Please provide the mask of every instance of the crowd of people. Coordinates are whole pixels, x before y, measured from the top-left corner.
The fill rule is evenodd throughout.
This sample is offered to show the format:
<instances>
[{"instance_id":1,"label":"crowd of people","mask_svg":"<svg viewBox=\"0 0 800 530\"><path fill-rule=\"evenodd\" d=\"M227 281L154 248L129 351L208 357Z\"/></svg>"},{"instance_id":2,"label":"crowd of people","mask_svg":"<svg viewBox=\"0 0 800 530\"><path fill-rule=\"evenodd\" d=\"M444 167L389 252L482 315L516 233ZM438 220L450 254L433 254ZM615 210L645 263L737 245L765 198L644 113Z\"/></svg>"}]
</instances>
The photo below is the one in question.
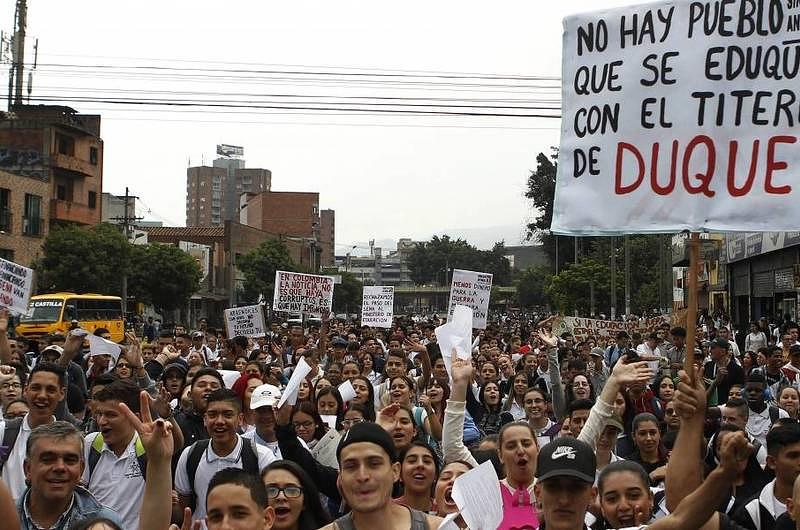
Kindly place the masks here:
<instances>
[{"instance_id":1,"label":"crowd of people","mask_svg":"<svg viewBox=\"0 0 800 530\"><path fill-rule=\"evenodd\" d=\"M99 328L91 338L78 328L68 334L25 340L10 333L8 315L0 312L0 522L3 529L249 529L310 530L324 527L338 530L466 528L532 529L799 529L800 513L800 348L797 325L787 319L776 334L756 322L746 336L735 334L722 322L702 318L691 350L686 346L687 329L665 322L655 330L593 336L553 335L553 317L507 313L474 333L470 360L439 350L434 329L444 322L438 318L398 318L390 329L374 329L324 315L320 325L305 326L275 317L265 337L230 337L200 321L198 329L146 327L142 337L130 332L120 350ZM488 464L495 473L501 521L475 521L453 491L457 478ZM288 384L301 359L312 368L295 390Z\"/></svg>"}]
</instances>

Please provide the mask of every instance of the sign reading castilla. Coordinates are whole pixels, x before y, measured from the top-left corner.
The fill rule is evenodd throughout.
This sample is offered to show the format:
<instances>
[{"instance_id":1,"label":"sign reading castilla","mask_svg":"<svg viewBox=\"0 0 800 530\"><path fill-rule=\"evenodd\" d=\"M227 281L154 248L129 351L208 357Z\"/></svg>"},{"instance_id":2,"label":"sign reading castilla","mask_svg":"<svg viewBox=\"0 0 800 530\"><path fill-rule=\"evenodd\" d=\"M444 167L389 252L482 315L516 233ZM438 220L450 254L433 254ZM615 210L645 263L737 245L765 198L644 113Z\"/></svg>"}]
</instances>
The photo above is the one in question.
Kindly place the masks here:
<instances>
[{"instance_id":1,"label":"sign reading castilla","mask_svg":"<svg viewBox=\"0 0 800 530\"><path fill-rule=\"evenodd\" d=\"M692 1L676 0L573 15L564 19L562 81L563 115L552 232L573 235L692 231L795 231L800 224L800 187L795 180L800 171L800 2L779 0Z\"/></svg>"},{"instance_id":2,"label":"sign reading castilla","mask_svg":"<svg viewBox=\"0 0 800 530\"><path fill-rule=\"evenodd\" d=\"M320 314L326 311L330 311L332 307L334 284L334 278L330 276L315 275L282 271L276 271L275 283L273 299L273 309L277 311L309 313L314 314Z\"/></svg>"}]
</instances>

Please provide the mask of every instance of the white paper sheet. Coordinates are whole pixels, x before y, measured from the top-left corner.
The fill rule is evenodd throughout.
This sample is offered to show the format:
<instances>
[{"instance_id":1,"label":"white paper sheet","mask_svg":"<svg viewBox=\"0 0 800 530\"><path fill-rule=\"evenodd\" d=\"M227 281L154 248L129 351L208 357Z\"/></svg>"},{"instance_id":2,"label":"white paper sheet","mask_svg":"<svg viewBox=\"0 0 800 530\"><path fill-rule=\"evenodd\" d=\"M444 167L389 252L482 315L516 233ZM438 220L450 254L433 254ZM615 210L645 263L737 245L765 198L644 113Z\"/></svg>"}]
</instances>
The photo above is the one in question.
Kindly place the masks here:
<instances>
[{"instance_id":1,"label":"white paper sheet","mask_svg":"<svg viewBox=\"0 0 800 530\"><path fill-rule=\"evenodd\" d=\"M458 477L453 484L452 496L457 505L464 520L470 530L496 530L503 518L503 505L499 482L495 469L489 460L479 466Z\"/></svg>"},{"instance_id":2,"label":"white paper sheet","mask_svg":"<svg viewBox=\"0 0 800 530\"><path fill-rule=\"evenodd\" d=\"M444 517L437 530L461 530L457 524L456 525L455 519L460 515L457 511L449 514Z\"/></svg>"},{"instance_id":3,"label":"white paper sheet","mask_svg":"<svg viewBox=\"0 0 800 530\"><path fill-rule=\"evenodd\" d=\"M90 349L89 356L102 355L108 355L112 357L115 364L121 353L120 345L114 342L92 334L85 335L89 341Z\"/></svg>"},{"instance_id":4,"label":"white paper sheet","mask_svg":"<svg viewBox=\"0 0 800 530\"><path fill-rule=\"evenodd\" d=\"M283 404L288 402L291 405L295 405L300 384L311 371L311 367L305 360L305 358L301 357L296 366L288 383L285 388L278 404L279 409Z\"/></svg>"},{"instance_id":5,"label":"white paper sheet","mask_svg":"<svg viewBox=\"0 0 800 530\"><path fill-rule=\"evenodd\" d=\"M463 359L471 359L472 329L472 310L469 306L458 305L454 308L452 320L436 328L434 332L436 336L447 371L452 380L451 368L452 358L452 351L455 349L457 357Z\"/></svg>"},{"instance_id":6,"label":"white paper sheet","mask_svg":"<svg viewBox=\"0 0 800 530\"><path fill-rule=\"evenodd\" d=\"M320 415L321 419L328 425L330 429L336 430L337 415Z\"/></svg>"},{"instance_id":7,"label":"white paper sheet","mask_svg":"<svg viewBox=\"0 0 800 530\"><path fill-rule=\"evenodd\" d=\"M338 390L341 396L344 403L347 403L351 401L356 397L356 392L350 380L347 380L338 386Z\"/></svg>"}]
</instances>

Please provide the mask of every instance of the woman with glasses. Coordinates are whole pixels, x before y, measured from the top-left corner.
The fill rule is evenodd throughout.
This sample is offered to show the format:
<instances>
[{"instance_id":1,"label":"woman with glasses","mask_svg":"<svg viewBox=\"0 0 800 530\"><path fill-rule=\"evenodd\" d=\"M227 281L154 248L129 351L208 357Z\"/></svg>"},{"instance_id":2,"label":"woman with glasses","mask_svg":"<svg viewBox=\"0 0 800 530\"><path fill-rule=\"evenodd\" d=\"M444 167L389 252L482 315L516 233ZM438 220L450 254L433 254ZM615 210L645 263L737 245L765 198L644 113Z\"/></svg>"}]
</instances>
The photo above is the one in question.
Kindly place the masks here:
<instances>
[{"instance_id":1,"label":"woman with glasses","mask_svg":"<svg viewBox=\"0 0 800 530\"><path fill-rule=\"evenodd\" d=\"M338 469L338 461L336 455L336 450L340 437L339 433L334 429L329 429L320 416L313 402L300 402L291 416L291 423L298 438L304 442L314 458L323 465Z\"/></svg>"},{"instance_id":2,"label":"woman with glasses","mask_svg":"<svg viewBox=\"0 0 800 530\"><path fill-rule=\"evenodd\" d=\"M266 467L261 475L267 491L268 503L275 511L275 519L272 528L278 530L314 530L327 524L332 520L320 502L320 494L316 486L307 473L294 462L287 460L278 460Z\"/></svg>"},{"instance_id":3,"label":"woman with glasses","mask_svg":"<svg viewBox=\"0 0 800 530\"><path fill-rule=\"evenodd\" d=\"M344 413L341 423L342 428L341 433L342 435L347 432L350 428L359 423L366 421L374 421L367 418L368 411L362 404L351 403L348 409Z\"/></svg>"},{"instance_id":4,"label":"woman with glasses","mask_svg":"<svg viewBox=\"0 0 800 530\"><path fill-rule=\"evenodd\" d=\"M12 402L21 398L25 375L13 369L11 366L0 366L0 411L5 414L7 406Z\"/></svg>"}]
</instances>

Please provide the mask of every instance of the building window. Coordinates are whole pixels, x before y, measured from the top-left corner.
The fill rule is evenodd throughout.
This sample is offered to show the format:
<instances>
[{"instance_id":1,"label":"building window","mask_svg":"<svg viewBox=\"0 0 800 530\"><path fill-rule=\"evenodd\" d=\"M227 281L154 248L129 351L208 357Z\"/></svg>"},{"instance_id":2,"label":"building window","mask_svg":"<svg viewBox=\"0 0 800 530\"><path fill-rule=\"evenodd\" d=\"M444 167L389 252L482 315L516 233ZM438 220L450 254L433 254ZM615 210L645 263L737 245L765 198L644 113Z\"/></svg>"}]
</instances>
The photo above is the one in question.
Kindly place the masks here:
<instances>
[{"instance_id":1,"label":"building window","mask_svg":"<svg viewBox=\"0 0 800 530\"><path fill-rule=\"evenodd\" d=\"M42 197L37 195L25 194L23 225L23 234L31 236L39 236L43 235L44 221L42 217Z\"/></svg>"},{"instance_id":2,"label":"building window","mask_svg":"<svg viewBox=\"0 0 800 530\"><path fill-rule=\"evenodd\" d=\"M11 232L11 224L10 195L10 190L4 188L0 188L0 231L5 232Z\"/></svg>"},{"instance_id":3,"label":"building window","mask_svg":"<svg viewBox=\"0 0 800 530\"><path fill-rule=\"evenodd\" d=\"M93 146L89 148L89 160L92 165L97 165L98 163L98 158L99 152L97 147Z\"/></svg>"},{"instance_id":4,"label":"building window","mask_svg":"<svg viewBox=\"0 0 800 530\"><path fill-rule=\"evenodd\" d=\"M88 207L92 209L96 209L97 197L97 193L94 191L89 191L88 194Z\"/></svg>"},{"instance_id":5,"label":"building window","mask_svg":"<svg viewBox=\"0 0 800 530\"><path fill-rule=\"evenodd\" d=\"M74 138L67 135L56 133L56 140L58 152L60 154L71 156L74 156Z\"/></svg>"},{"instance_id":6,"label":"building window","mask_svg":"<svg viewBox=\"0 0 800 530\"><path fill-rule=\"evenodd\" d=\"M14 261L14 251L10 249L0 248L0 258L10 261Z\"/></svg>"},{"instance_id":7,"label":"building window","mask_svg":"<svg viewBox=\"0 0 800 530\"><path fill-rule=\"evenodd\" d=\"M66 200L66 186L62 184L58 185L57 184L56 197L59 200Z\"/></svg>"}]
</instances>

